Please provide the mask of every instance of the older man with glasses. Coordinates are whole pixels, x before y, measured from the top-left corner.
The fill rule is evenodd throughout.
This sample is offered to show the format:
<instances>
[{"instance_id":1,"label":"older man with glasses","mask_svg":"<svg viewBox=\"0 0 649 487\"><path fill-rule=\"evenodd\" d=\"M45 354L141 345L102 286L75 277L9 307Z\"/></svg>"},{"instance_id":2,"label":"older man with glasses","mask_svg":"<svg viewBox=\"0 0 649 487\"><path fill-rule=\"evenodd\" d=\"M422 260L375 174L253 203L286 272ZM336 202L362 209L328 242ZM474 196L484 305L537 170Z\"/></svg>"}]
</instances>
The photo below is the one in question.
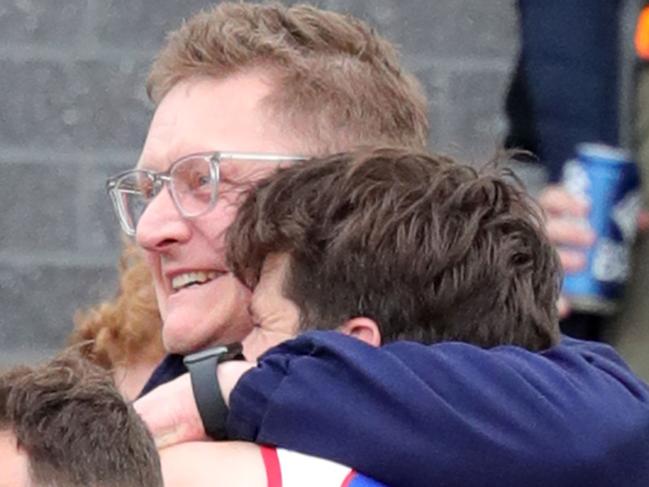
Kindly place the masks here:
<instances>
[{"instance_id":1,"label":"older man with glasses","mask_svg":"<svg viewBox=\"0 0 649 487\"><path fill-rule=\"evenodd\" d=\"M221 2L216 8L196 15L171 34L151 69L147 91L157 107L136 169L110 180L109 186L122 226L141 246L151 270L163 324L163 342L170 353L148 382L144 393L184 373L183 356L215 345L241 341L253 326L248 310L250 290L230 274L224 257L224 233L235 216L241 190L277 166L307 156L332 153L363 145L393 145L420 149L426 144L427 126L424 96L415 79L402 69L391 45L358 20L311 7ZM404 382L421 380L408 356L397 361L379 348L371 360L359 360L354 381L348 374L329 373L345 362L347 345L333 337L314 346L323 353L313 354L312 344L302 342L292 353L308 355L310 365L330 372L308 377L313 368L300 368L299 384L320 383L324 391L339 388L355 391L356 411L375 408L388 401L394 406L392 430L409 430L411 435L386 437L362 421L364 416L340 414L339 431L323 430L284 446L281 428L265 428L265 419L277 426L298 414L316 424L335 409L326 400L313 404L307 394L286 398L279 389L272 395L274 415L257 415L242 402L237 413L259 422L236 434L242 438L270 443L337 460L378 479L384 478L386 465L410 461L412 440L425 445L447 426L455 408L474 403L499 434L485 437L491 453L504 451L500 435L510 435L530 448L520 454L543 459L552 430L518 428L500 414L515 403L521 408L559 418L566 435L565 444L581 444L575 440L592 434L601 440L614 437L634 446L649 427L649 409L632 431L621 428L615 419L629 408L637 409L646 396L622 394L630 386L596 364L578 368L565 367L562 353L576 354L584 364L591 364L594 352L588 347L558 345L541 368L535 353L522 351L513 364L504 359L495 361L506 373L514 368L523 374L517 384L526 393L509 396L506 406L501 397L485 394L502 376L496 373L477 381L461 373L467 358L451 349L443 354L448 367L428 378L439 403L424 403L414 394L393 402L394 382L376 375L375 371L396 369ZM267 373L278 370L261 367L237 380L244 370L235 366L218 370L223 383L216 381L216 363L234 355L227 347L189 359L193 367L203 366L195 382L199 403L198 409L186 376L154 392L139 408L161 444L205 437L200 415L217 422L226 416L216 388L220 385L226 398L232 386L256 388L261 399L271 383ZM464 458L462 431L445 437L445 458ZM426 453L426 468L445 468L434 454ZM617 397L611 408L590 407L604 397ZM594 456L608 454L607 446L594 441ZM297 367L281 371L288 386ZM540 395L548 408L538 408ZM216 425L208 431L224 431ZM308 400L292 402L298 396Z\"/></svg>"},{"instance_id":2,"label":"older man with glasses","mask_svg":"<svg viewBox=\"0 0 649 487\"><path fill-rule=\"evenodd\" d=\"M147 88L156 108L137 167L108 180L108 188L123 230L141 245L152 274L163 323L162 338L170 356L161 364L144 389L144 393L184 371L182 356L211 345L241 340L253 326L247 312L249 291L226 269L223 252L223 233L233 218L241 189L279 165L313 155L334 152L358 145L386 144L421 148L426 144L427 128L425 98L417 81L400 67L394 48L366 25L352 18L306 6L289 7L223 2L213 9L196 15L170 36L150 71Z\"/></svg>"}]
</instances>

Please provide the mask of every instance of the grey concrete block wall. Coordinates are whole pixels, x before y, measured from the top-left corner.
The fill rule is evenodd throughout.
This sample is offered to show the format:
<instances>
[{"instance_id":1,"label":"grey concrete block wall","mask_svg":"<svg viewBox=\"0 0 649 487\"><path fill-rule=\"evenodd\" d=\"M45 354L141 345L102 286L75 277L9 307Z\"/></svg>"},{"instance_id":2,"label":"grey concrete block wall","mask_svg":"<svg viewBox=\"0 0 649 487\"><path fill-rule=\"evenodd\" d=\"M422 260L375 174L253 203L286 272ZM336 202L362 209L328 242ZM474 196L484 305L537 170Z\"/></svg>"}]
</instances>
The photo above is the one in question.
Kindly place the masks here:
<instances>
[{"instance_id":1,"label":"grey concrete block wall","mask_svg":"<svg viewBox=\"0 0 649 487\"><path fill-rule=\"evenodd\" d=\"M115 266L121 237L103 189L105 177L134 164L152 112L144 91L144 79L152 58L168 30L175 28L182 18L215 2L204 0L2 0L0 8L0 366L23 360L35 360L60 347L71 330L74 310L111 295L115 288ZM517 29L513 0L322 0L314 4L363 17L399 46L406 66L415 72L428 92L432 146L471 161L484 160L496 149L505 127L501 111L505 89L517 49Z\"/></svg>"}]
</instances>

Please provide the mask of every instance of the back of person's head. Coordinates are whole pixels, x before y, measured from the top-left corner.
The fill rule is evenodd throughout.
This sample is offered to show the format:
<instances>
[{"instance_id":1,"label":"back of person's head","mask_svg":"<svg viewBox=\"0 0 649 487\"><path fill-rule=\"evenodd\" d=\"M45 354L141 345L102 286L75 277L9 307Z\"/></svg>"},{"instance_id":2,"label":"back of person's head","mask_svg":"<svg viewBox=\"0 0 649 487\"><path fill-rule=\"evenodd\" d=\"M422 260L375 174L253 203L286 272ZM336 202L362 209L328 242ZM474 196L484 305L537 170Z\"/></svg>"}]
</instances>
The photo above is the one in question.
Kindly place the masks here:
<instances>
[{"instance_id":1,"label":"back of person's head","mask_svg":"<svg viewBox=\"0 0 649 487\"><path fill-rule=\"evenodd\" d=\"M150 98L156 104L180 81L193 77L210 77L221 79L243 72L262 72L271 79L272 91L264 101L272 120L301 137L311 153L331 153L359 145L380 144L424 148L428 132L425 96L414 76L402 69L394 47L363 22L348 16L306 5L284 6L278 3L257 4L241 2L222 2L213 8L191 17L176 31L171 33L152 66L147 85Z\"/></svg>"},{"instance_id":2,"label":"back of person's head","mask_svg":"<svg viewBox=\"0 0 649 487\"><path fill-rule=\"evenodd\" d=\"M67 352L44 366L34 368L22 367L0 375L0 431L7 431L14 435L18 446L27 456L31 485L36 487L159 487L163 485L158 454L152 439L144 424L132 407L125 403L105 370L79 357L76 353Z\"/></svg>"},{"instance_id":3,"label":"back of person's head","mask_svg":"<svg viewBox=\"0 0 649 487\"><path fill-rule=\"evenodd\" d=\"M557 302L561 274L558 258L543 229L542 220L536 206L507 171L492 164L480 171L445 158L402 150L384 149L314 159L278 170L247 195L228 234L228 262L237 276L252 286L256 283L265 257L272 253L287 253L290 257L283 293L299 307L302 329L334 329L353 317L371 317L379 326L384 343L405 338L425 343L455 340L487 347L510 343L533 350L548 348L558 339Z\"/></svg>"}]
</instances>

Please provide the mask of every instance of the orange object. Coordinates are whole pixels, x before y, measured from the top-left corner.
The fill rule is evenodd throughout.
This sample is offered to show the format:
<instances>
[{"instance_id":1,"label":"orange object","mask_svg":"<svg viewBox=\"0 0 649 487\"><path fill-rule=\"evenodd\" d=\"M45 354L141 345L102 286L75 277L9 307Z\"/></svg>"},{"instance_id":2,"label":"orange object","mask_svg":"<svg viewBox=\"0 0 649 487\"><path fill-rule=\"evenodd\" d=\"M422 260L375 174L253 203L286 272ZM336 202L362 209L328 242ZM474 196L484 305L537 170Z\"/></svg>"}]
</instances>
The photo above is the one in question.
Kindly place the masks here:
<instances>
[{"instance_id":1,"label":"orange object","mask_svg":"<svg viewBox=\"0 0 649 487\"><path fill-rule=\"evenodd\" d=\"M649 6L645 6L642 10L639 16L636 28L635 37L635 47L637 56L641 59L649 61Z\"/></svg>"}]
</instances>

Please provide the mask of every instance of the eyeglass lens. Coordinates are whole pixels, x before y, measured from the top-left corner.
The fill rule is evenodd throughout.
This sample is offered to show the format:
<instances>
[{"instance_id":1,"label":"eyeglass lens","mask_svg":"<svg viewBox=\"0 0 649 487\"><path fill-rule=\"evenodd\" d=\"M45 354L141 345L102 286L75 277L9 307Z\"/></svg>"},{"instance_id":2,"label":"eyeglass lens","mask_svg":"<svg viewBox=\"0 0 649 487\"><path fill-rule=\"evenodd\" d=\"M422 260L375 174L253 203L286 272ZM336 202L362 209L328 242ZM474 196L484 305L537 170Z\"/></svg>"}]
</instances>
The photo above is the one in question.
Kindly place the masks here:
<instances>
[{"instance_id":1,"label":"eyeglass lens","mask_svg":"<svg viewBox=\"0 0 649 487\"><path fill-rule=\"evenodd\" d=\"M216 178L213 172L213 167L206 158L189 158L180 161L173 167L170 174L171 180L171 190L176 203L183 215L189 217L198 215L210 207L215 198L217 186L214 182Z\"/></svg>"},{"instance_id":2,"label":"eyeglass lens","mask_svg":"<svg viewBox=\"0 0 649 487\"><path fill-rule=\"evenodd\" d=\"M197 216L208 209L216 198L218 174L214 170L208 159L200 157L179 160L172 168L170 174L170 189L172 197L178 209L183 216L188 217ZM143 171L137 171L126 175L120 180L116 188L121 208L121 215L130 233L133 234L141 217L151 200L161 191L164 184L162 179L151 173Z\"/></svg>"},{"instance_id":3,"label":"eyeglass lens","mask_svg":"<svg viewBox=\"0 0 649 487\"><path fill-rule=\"evenodd\" d=\"M142 172L135 172L125 175L118 183L115 193L119 199L118 203L120 207L120 215L130 232L128 233L134 233L136 226L148 203L153 196L155 183L154 179L148 173Z\"/></svg>"}]
</instances>

